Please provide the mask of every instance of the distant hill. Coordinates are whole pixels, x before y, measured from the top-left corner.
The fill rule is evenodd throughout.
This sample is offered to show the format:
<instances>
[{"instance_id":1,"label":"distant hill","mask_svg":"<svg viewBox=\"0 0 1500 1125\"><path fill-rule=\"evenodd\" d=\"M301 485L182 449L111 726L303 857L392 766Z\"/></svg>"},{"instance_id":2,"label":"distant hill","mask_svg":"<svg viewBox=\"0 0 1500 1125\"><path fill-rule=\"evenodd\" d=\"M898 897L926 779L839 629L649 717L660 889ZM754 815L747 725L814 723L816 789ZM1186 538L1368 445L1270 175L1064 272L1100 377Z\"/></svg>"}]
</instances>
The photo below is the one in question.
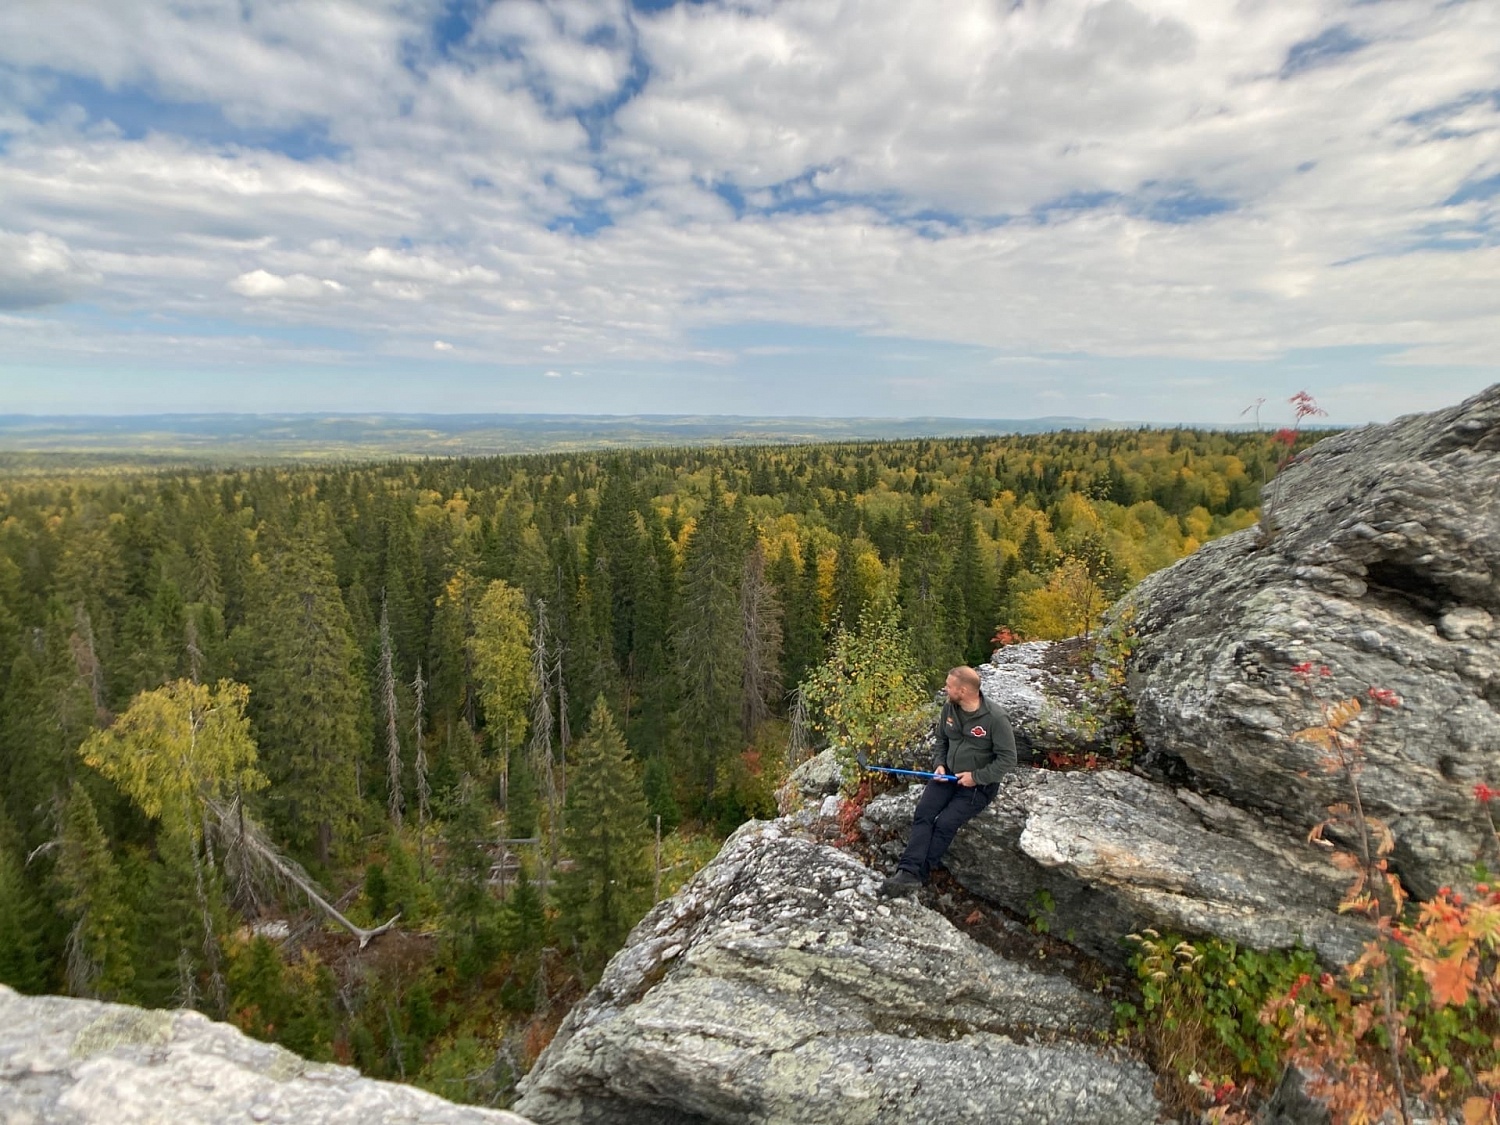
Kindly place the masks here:
<instances>
[{"instance_id":1,"label":"distant hill","mask_svg":"<svg viewBox=\"0 0 1500 1125\"><path fill-rule=\"evenodd\" d=\"M1103 419L1059 416L1029 419L748 417L716 415L406 414L158 414L122 416L60 415L0 415L0 453L40 455L51 464L119 458L218 463L253 461L368 459L382 457L488 455L661 445L760 444L874 440L1132 427L1136 424Z\"/></svg>"}]
</instances>

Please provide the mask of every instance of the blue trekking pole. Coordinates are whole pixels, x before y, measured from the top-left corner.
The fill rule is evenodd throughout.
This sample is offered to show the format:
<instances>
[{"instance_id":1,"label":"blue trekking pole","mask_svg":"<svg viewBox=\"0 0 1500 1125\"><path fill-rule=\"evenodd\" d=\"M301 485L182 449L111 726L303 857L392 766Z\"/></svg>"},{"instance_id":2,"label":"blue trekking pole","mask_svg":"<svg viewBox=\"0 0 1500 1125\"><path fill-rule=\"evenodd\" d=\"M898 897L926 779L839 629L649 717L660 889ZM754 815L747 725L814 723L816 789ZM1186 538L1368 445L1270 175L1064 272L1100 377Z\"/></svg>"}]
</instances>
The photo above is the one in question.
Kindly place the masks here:
<instances>
[{"instance_id":1,"label":"blue trekking pole","mask_svg":"<svg viewBox=\"0 0 1500 1125\"><path fill-rule=\"evenodd\" d=\"M933 772L869 765L864 751L859 751L856 756L857 761L862 769L891 774L948 782L957 782L956 776L947 774L940 774Z\"/></svg>"}]
</instances>

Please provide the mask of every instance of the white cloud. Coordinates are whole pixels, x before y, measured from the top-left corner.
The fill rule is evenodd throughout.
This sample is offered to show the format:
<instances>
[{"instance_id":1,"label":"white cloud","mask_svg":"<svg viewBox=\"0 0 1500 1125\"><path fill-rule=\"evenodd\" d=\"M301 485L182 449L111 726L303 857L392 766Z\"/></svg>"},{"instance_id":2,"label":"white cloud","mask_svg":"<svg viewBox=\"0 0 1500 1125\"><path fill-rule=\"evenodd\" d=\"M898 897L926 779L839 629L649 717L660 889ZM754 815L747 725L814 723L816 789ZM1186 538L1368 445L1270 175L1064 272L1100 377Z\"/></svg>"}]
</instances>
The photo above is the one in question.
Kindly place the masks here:
<instances>
[{"instance_id":1,"label":"white cloud","mask_svg":"<svg viewBox=\"0 0 1500 1125\"><path fill-rule=\"evenodd\" d=\"M440 352L449 352L454 350L454 345L448 342L441 340L434 340L432 346L434 350Z\"/></svg>"},{"instance_id":2,"label":"white cloud","mask_svg":"<svg viewBox=\"0 0 1500 1125\"><path fill-rule=\"evenodd\" d=\"M282 277L260 268L238 276L229 283L229 288L236 293L252 299L283 298L298 300L315 299L340 294L345 287L335 280L316 278L300 273Z\"/></svg>"},{"instance_id":3,"label":"white cloud","mask_svg":"<svg viewBox=\"0 0 1500 1125\"><path fill-rule=\"evenodd\" d=\"M72 299L101 280L99 274L78 258L63 240L41 232L22 234L0 230L0 309L32 308L61 303Z\"/></svg>"},{"instance_id":4,"label":"white cloud","mask_svg":"<svg viewBox=\"0 0 1500 1125\"><path fill-rule=\"evenodd\" d=\"M975 345L1028 365L1030 355L1259 359L1306 347L1383 347L1391 371L1413 363L1493 366L1500 292L1500 195L1484 187L1500 172L1500 29L1493 5L1451 3L1247 5L1237 0L1064 0L1016 7L987 0L725 0L632 14L624 0L511 0L488 7L469 35L441 50L434 37L435 1L58 2L0 8L0 105L0 131L0 197L12 235L0 235L0 308L53 304L85 291L115 320L159 316L340 329L382 354L429 356L450 338L503 364L728 361L789 346L707 350L697 332L731 324L782 323ZM59 105L58 74L98 83L133 100L162 102L158 128L122 128ZM1297 46L1338 25L1359 48L1301 69L1285 66ZM59 354L92 354L105 330L84 325L47 339ZM213 107L230 125L181 130L169 102Z\"/></svg>"}]
</instances>

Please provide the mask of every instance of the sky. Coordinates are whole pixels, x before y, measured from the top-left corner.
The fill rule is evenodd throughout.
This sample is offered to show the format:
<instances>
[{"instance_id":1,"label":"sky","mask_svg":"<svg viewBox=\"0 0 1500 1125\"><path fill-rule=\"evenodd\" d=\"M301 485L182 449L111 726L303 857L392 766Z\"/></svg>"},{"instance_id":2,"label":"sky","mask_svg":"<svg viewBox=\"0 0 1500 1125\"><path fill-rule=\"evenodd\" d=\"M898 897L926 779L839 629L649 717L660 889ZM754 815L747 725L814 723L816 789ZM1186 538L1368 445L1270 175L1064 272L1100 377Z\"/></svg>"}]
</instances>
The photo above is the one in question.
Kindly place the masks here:
<instances>
[{"instance_id":1,"label":"sky","mask_svg":"<svg viewBox=\"0 0 1500 1125\"><path fill-rule=\"evenodd\" d=\"M1289 420L1288 395L1307 389L1339 424L1381 420L1454 403L1500 379L1500 5L1490 0L218 0L10 0L0 5L0 414L236 411L673 413L1010 418L1067 415L1150 422L1237 423L1258 399L1267 425Z\"/></svg>"}]
</instances>

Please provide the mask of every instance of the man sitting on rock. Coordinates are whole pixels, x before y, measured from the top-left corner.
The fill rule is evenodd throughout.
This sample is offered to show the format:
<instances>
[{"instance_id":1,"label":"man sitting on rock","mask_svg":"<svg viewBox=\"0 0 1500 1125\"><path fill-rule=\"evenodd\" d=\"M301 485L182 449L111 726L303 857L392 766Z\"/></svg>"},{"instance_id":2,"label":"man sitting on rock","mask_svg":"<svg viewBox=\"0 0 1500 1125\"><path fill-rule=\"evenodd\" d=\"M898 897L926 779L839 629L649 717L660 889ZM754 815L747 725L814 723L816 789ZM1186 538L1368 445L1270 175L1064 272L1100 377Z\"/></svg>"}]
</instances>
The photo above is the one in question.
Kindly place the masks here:
<instances>
[{"instance_id":1,"label":"man sitting on rock","mask_svg":"<svg viewBox=\"0 0 1500 1125\"><path fill-rule=\"evenodd\" d=\"M933 770L940 778L929 781L915 809L909 842L894 874L884 882L879 892L885 897L909 895L926 882L933 866L941 859L960 828L989 804L998 791L1001 777L1018 766L1013 730L1005 713L988 702L982 694L980 677L973 667L963 666L950 670L945 685L947 700L936 723L937 751Z\"/></svg>"}]
</instances>

